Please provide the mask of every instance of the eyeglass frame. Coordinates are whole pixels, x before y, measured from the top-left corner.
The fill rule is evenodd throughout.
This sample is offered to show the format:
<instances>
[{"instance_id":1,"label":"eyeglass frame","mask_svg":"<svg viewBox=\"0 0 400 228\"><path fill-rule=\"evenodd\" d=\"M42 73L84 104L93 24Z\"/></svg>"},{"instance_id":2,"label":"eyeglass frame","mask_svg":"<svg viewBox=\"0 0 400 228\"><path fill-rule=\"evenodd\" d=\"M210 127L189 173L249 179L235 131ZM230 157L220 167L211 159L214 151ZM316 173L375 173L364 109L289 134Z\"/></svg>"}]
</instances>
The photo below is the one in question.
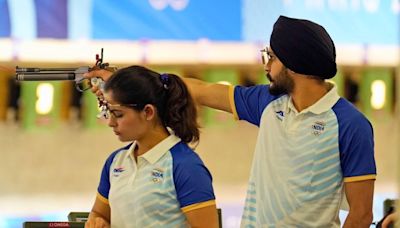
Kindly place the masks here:
<instances>
[{"instance_id":1,"label":"eyeglass frame","mask_svg":"<svg viewBox=\"0 0 400 228\"><path fill-rule=\"evenodd\" d=\"M102 110L101 113L100 118L109 119L112 117L115 118L115 114L112 113L114 112L110 110L109 106L122 107L138 107L141 105L139 104L110 104L103 100L99 100L99 106Z\"/></svg>"},{"instance_id":2,"label":"eyeglass frame","mask_svg":"<svg viewBox=\"0 0 400 228\"><path fill-rule=\"evenodd\" d=\"M273 57L268 49L268 47L265 48L261 50L260 49L262 62L264 65L268 63L268 62L273 60L274 56ZM266 60L267 58L267 62Z\"/></svg>"}]
</instances>

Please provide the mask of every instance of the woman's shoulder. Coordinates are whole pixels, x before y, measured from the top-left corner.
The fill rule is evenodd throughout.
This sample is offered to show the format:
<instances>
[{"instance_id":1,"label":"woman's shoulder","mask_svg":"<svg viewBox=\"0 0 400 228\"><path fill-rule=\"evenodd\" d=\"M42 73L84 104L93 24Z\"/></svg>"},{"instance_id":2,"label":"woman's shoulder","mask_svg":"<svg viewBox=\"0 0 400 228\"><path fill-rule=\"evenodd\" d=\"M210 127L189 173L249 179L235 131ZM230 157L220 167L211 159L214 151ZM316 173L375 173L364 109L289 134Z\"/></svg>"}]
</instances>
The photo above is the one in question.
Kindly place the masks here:
<instances>
[{"instance_id":1,"label":"woman's shoulder","mask_svg":"<svg viewBox=\"0 0 400 228\"><path fill-rule=\"evenodd\" d=\"M185 143L180 142L171 149L171 154L173 158L173 173L174 179L177 189L183 187L179 184L183 184L185 185L189 183L190 186L197 186L197 184L202 183L202 187L211 185L212 176L208 169L203 162L197 153L192 149Z\"/></svg>"},{"instance_id":2,"label":"woman's shoulder","mask_svg":"<svg viewBox=\"0 0 400 228\"><path fill-rule=\"evenodd\" d=\"M182 164L184 164L203 163L201 159L197 153L185 143L184 142L180 142L173 146L170 150L171 154L175 165Z\"/></svg>"}]
</instances>

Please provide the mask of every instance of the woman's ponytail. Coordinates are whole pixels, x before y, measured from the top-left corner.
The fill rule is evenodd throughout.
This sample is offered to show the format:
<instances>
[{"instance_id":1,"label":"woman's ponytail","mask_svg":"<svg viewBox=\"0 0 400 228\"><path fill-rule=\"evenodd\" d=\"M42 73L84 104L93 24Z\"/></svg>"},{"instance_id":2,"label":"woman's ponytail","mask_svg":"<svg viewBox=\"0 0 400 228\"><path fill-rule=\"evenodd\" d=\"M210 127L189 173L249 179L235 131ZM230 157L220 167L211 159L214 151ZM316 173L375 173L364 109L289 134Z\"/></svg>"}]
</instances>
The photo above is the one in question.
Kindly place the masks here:
<instances>
[{"instance_id":1,"label":"woman's ponytail","mask_svg":"<svg viewBox=\"0 0 400 228\"><path fill-rule=\"evenodd\" d=\"M161 74L160 79L166 92L165 101L165 108L164 113L160 115L166 126L170 127L179 138L183 141L187 143L199 141L199 126L197 122L197 112L194 101L191 96L188 89L185 84L181 78L173 74Z\"/></svg>"}]
</instances>

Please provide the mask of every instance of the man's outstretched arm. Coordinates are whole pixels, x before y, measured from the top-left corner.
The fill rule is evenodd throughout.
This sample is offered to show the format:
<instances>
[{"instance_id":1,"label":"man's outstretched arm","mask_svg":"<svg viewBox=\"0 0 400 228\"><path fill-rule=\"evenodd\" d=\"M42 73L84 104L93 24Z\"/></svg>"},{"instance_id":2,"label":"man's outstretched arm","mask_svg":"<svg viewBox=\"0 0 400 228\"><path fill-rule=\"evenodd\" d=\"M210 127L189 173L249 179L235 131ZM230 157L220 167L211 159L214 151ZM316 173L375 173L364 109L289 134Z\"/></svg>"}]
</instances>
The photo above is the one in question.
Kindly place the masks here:
<instances>
[{"instance_id":1,"label":"man's outstretched arm","mask_svg":"<svg viewBox=\"0 0 400 228\"><path fill-rule=\"evenodd\" d=\"M230 99L234 99L229 97L229 92L230 86L221 84L213 83L208 83L197 79L189 78L182 78L189 90L192 96L196 103L202 105L232 113L232 111L230 103Z\"/></svg>"},{"instance_id":2,"label":"man's outstretched arm","mask_svg":"<svg viewBox=\"0 0 400 228\"><path fill-rule=\"evenodd\" d=\"M345 191L346 195L350 208L349 213L344 224L344 228L351 228L355 227L360 228L366 227L364 228L370 227L373 219L372 208L373 203L374 181L376 180L366 180L362 181L350 182L345 183Z\"/></svg>"},{"instance_id":3,"label":"man's outstretched arm","mask_svg":"<svg viewBox=\"0 0 400 228\"><path fill-rule=\"evenodd\" d=\"M232 113L232 111L230 103L230 99L234 99L229 97L229 92L230 86L219 84L213 83L209 83L196 79L190 78L186 78L182 77L192 96L196 103L202 105ZM97 77L102 78L105 82L109 79L112 74L112 72L105 70L95 70L85 74L84 77L89 78ZM97 96L101 96L101 91L99 91L97 87L93 87L92 90Z\"/></svg>"}]
</instances>

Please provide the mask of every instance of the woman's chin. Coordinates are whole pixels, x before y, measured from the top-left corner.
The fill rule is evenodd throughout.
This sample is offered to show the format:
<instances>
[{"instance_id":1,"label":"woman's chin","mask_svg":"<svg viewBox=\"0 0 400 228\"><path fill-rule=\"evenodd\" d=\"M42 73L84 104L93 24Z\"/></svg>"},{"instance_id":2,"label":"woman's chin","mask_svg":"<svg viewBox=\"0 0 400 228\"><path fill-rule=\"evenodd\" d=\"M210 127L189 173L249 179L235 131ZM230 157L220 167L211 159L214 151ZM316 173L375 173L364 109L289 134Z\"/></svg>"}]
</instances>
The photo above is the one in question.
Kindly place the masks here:
<instances>
[{"instance_id":1,"label":"woman's chin","mask_svg":"<svg viewBox=\"0 0 400 228\"><path fill-rule=\"evenodd\" d=\"M118 135L118 137L119 141L124 142L130 142L134 141L134 139L126 138L125 138L120 135Z\"/></svg>"}]
</instances>

